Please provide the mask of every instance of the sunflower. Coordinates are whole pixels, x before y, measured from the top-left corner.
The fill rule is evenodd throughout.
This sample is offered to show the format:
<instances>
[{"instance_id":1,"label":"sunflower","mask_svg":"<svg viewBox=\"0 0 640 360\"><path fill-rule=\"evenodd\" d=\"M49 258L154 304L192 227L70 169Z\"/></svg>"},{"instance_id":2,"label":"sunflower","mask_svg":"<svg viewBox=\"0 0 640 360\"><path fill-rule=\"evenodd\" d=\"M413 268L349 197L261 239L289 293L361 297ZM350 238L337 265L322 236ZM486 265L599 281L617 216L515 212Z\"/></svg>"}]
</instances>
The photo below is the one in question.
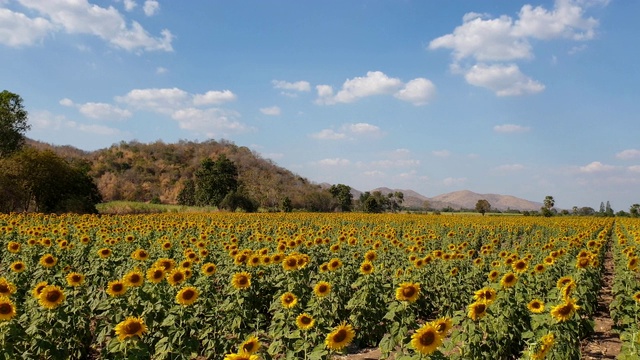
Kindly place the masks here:
<instances>
[{"instance_id":1,"label":"sunflower","mask_svg":"<svg viewBox=\"0 0 640 360\"><path fill-rule=\"evenodd\" d=\"M246 272L242 272L238 273L235 273L232 277L231 282L232 286L236 289L246 289L250 287L251 285L251 274L250 274Z\"/></svg>"},{"instance_id":2,"label":"sunflower","mask_svg":"<svg viewBox=\"0 0 640 360\"><path fill-rule=\"evenodd\" d=\"M541 263L540 264L536 264L534 267L534 273L536 274L540 274L544 272L545 270L545 265Z\"/></svg>"},{"instance_id":3,"label":"sunflower","mask_svg":"<svg viewBox=\"0 0 640 360\"><path fill-rule=\"evenodd\" d=\"M312 328L315 324L315 319L310 315L306 313L305 313L298 315L296 319L296 326L301 330L308 330Z\"/></svg>"},{"instance_id":4,"label":"sunflower","mask_svg":"<svg viewBox=\"0 0 640 360\"><path fill-rule=\"evenodd\" d=\"M488 274L488 278L490 282L495 282L496 280L499 276L499 272L497 270L493 270Z\"/></svg>"},{"instance_id":5,"label":"sunflower","mask_svg":"<svg viewBox=\"0 0 640 360\"><path fill-rule=\"evenodd\" d=\"M7 321L12 319L16 314L16 307L14 303L7 297L3 296L0 296L0 321Z\"/></svg>"},{"instance_id":6,"label":"sunflower","mask_svg":"<svg viewBox=\"0 0 640 360\"><path fill-rule=\"evenodd\" d=\"M365 260L372 262L377 259L377 254L375 250L370 250L366 252L364 256Z\"/></svg>"},{"instance_id":7,"label":"sunflower","mask_svg":"<svg viewBox=\"0 0 640 360\"><path fill-rule=\"evenodd\" d=\"M85 279L85 276L79 273L75 272L70 272L66 277L67 284L70 286L75 287L79 286L83 284Z\"/></svg>"},{"instance_id":8,"label":"sunflower","mask_svg":"<svg viewBox=\"0 0 640 360\"><path fill-rule=\"evenodd\" d=\"M285 292L280 298L281 303L284 308L289 309L293 308L297 303L298 299L297 299L296 295L290 292Z\"/></svg>"},{"instance_id":9,"label":"sunflower","mask_svg":"<svg viewBox=\"0 0 640 360\"><path fill-rule=\"evenodd\" d=\"M544 312L545 308L544 302L538 299L533 299L533 300L529 302L527 306L529 310L533 313L540 313Z\"/></svg>"},{"instance_id":10,"label":"sunflower","mask_svg":"<svg viewBox=\"0 0 640 360\"><path fill-rule=\"evenodd\" d=\"M456 267L455 267L450 270L450 275L454 277L458 275L459 271L460 270Z\"/></svg>"},{"instance_id":11,"label":"sunflower","mask_svg":"<svg viewBox=\"0 0 640 360\"><path fill-rule=\"evenodd\" d=\"M153 283L158 283L162 281L165 277L165 272L163 268L159 267L153 267L148 270L146 275L148 280Z\"/></svg>"},{"instance_id":12,"label":"sunflower","mask_svg":"<svg viewBox=\"0 0 640 360\"><path fill-rule=\"evenodd\" d=\"M634 256L632 257L630 257L628 261L627 268L634 271L638 269L639 261L638 257Z\"/></svg>"},{"instance_id":13,"label":"sunflower","mask_svg":"<svg viewBox=\"0 0 640 360\"><path fill-rule=\"evenodd\" d=\"M556 322L561 322L569 320L573 315L576 311L580 309L580 306L576 305L575 299L566 299L564 303L556 306L552 308L551 313L552 317L558 321Z\"/></svg>"},{"instance_id":14,"label":"sunflower","mask_svg":"<svg viewBox=\"0 0 640 360\"><path fill-rule=\"evenodd\" d=\"M56 265L58 260L51 254L45 254L40 258L39 262L43 267L47 268L51 268Z\"/></svg>"},{"instance_id":15,"label":"sunflower","mask_svg":"<svg viewBox=\"0 0 640 360\"><path fill-rule=\"evenodd\" d=\"M396 291L395 296L397 300L402 301L415 302L418 298L420 294L420 284L416 283L410 283L406 282L400 284Z\"/></svg>"},{"instance_id":16,"label":"sunflower","mask_svg":"<svg viewBox=\"0 0 640 360\"><path fill-rule=\"evenodd\" d=\"M298 268L298 260L296 256L294 255L288 255L283 259L282 264L284 270L286 271L290 271L297 270Z\"/></svg>"},{"instance_id":17,"label":"sunflower","mask_svg":"<svg viewBox=\"0 0 640 360\"><path fill-rule=\"evenodd\" d=\"M433 353L442 344L443 340L442 336L437 330L435 326L431 323L426 323L412 335L411 339L411 344L413 348L421 354L426 355Z\"/></svg>"},{"instance_id":18,"label":"sunflower","mask_svg":"<svg viewBox=\"0 0 640 360\"><path fill-rule=\"evenodd\" d=\"M98 250L97 253L100 258L105 259L111 256L112 252L111 249L107 248L102 248Z\"/></svg>"},{"instance_id":19,"label":"sunflower","mask_svg":"<svg viewBox=\"0 0 640 360\"><path fill-rule=\"evenodd\" d=\"M327 272L329 271L329 267L328 263L322 263L319 267L319 271L322 273Z\"/></svg>"},{"instance_id":20,"label":"sunflower","mask_svg":"<svg viewBox=\"0 0 640 360\"><path fill-rule=\"evenodd\" d=\"M360 269L361 274L366 275L368 275L374 272L374 267L372 263L368 261L365 261L361 264Z\"/></svg>"},{"instance_id":21,"label":"sunflower","mask_svg":"<svg viewBox=\"0 0 640 360\"><path fill-rule=\"evenodd\" d=\"M41 293L38 298L40 305L44 307L49 309L53 309L60 305L65 299L65 295L63 291L60 287L53 285L49 285L42 289Z\"/></svg>"},{"instance_id":22,"label":"sunflower","mask_svg":"<svg viewBox=\"0 0 640 360\"><path fill-rule=\"evenodd\" d=\"M259 360L259 356L257 355L245 353L239 352L241 353L233 354L226 354L224 360Z\"/></svg>"},{"instance_id":23,"label":"sunflower","mask_svg":"<svg viewBox=\"0 0 640 360\"><path fill-rule=\"evenodd\" d=\"M39 298L40 294L41 294L43 289L49 285L46 281L44 281L37 284L36 285L32 291L32 294L36 299Z\"/></svg>"},{"instance_id":24,"label":"sunflower","mask_svg":"<svg viewBox=\"0 0 640 360\"><path fill-rule=\"evenodd\" d=\"M450 318L446 317L442 317L432 322L432 323L438 334L444 337L452 328L453 326L452 321Z\"/></svg>"},{"instance_id":25,"label":"sunflower","mask_svg":"<svg viewBox=\"0 0 640 360\"><path fill-rule=\"evenodd\" d=\"M528 265L527 261L523 259L522 259L515 261L512 265L513 270L518 273L522 273L527 270Z\"/></svg>"},{"instance_id":26,"label":"sunflower","mask_svg":"<svg viewBox=\"0 0 640 360\"><path fill-rule=\"evenodd\" d=\"M252 354L258 351L261 346L261 344L258 338L254 336L252 336L245 340L239 347L239 353Z\"/></svg>"},{"instance_id":27,"label":"sunflower","mask_svg":"<svg viewBox=\"0 0 640 360\"><path fill-rule=\"evenodd\" d=\"M636 302L640 303L640 292L636 292L632 297Z\"/></svg>"},{"instance_id":28,"label":"sunflower","mask_svg":"<svg viewBox=\"0 0 640 360\"><path fill-rule=\"evenodd\" d=\"M1 279L0 277L0 296L3 296L8 297L14 293L16 292L16 286L11 282L2 277Z\"/></svg>"},{"instance_id":29,"label":"sunflower","mask_svg":"<svg viewBox=\"0 0 640 360\"><path fill-rule=\"evenodd\" d=\"M488 306L486 303L482 302L475 302L469 306L468 316L473 320L475 321L481 318L486 315Z\"/></svg>"},{"instance_id":30,"label":"sunflower","mask_svg":"<svg viewBox=\"0 0 640 360\"><path fill-rule=\"evenodd\" d=\"M575 282L570 282L562 288L561 292L562 292L563 299L565 299L570 298L572 293L575 289L577 285L576 284Z\"/></svg>"},{"instance_id":31,"label":"sunflower","mask_svg":"<svg viewBox=\"0 0 640 360\"><path fill-rule=\"evenodd\" d=\"M198 298L199 294L198 290L194 287L189 286L189 287L182 288L177 294L176 297L176 302L184 306L187 306L193 304Z\"/></svg>"},{"instance_id":32,"label":"sunflower","mask_svg":"<svg viewBox=\"0 0 640 360\"><path fill-rule=\"evenodd\" d=\"M26 270L26 266L24 262L22 261L14 261L10 266L11 271L16 273L20 273Z\"/></svg>"},{"instance_id":33,"label":"sunflower","mask_svg":"<svg viewBox=\"0 0 640 360\"><path fill-rule=\"evenodd\" d=\"M550 349L555 343L555 337L553 333L549 333L541 338L539 342L539 349L531 355L532 360L541 360L545 359Z\"/></svg>"},{"instance_id":34,"label":"sunflower","mask_svg":"<svg viewBox=\"0 0 640 360\"><path fill-rule=\"evenodd\" d=\"M108 283L106 291L108 295L112 296L110 297L115 297L123 295L126 291L127 287L123 281L119 280L115 280Z\"/></svg>"},{"instance_id":35,"label":"sunflower","mask_svg":"<svg viewBox=\"0 0 640 360\"><path fill-rule=\"evenodd\" d=\"M332 287L330 283L323 281L319 281L315 286L313 290L314 294L318 297L324 297L328 295L331 291Z\"/></svg>"},{"instance_id":36,"label":"sunflower","mask_svg":"<svg viewBox=\"0 0 640 360\"><path fill-rule=\"evenodd\" d=\"M20 252L21 246L21 244L17 242L13 241L10 241L7 246L7 250L11 253L16 253Z\"/></svg>"},{"instance_id":37,"label":"sunflower","mask_svg":"<svg viewBox=\"0 0 640 360\"><path fill-rule=\"evenodd\" d=\"M216 265L213 263L206 263L201 267L201 271L204 275L209 276L210 276L216 273L217 269Z\"/></svg>"},{"instance_id":38,"label":"sunflower","mask_svg":"<svg viewBox=\"0 0 640 360\"><path fill-rule=\"evenodd\" d=\"M590 264L591 262L589 257L580 257L582 258L578 258L576 262L576 268L582 269L586 269Z\"/></svg>"},{"instance_id":39,"label":"sunflower","mask_svg":"<svg viewBox=\"0 0 640 360\"><path fill-rule=\"evenodd\" d=\"M330 271L334 271L341 267L342 265L342 261L338 258L332 258L328 263L329 272Z\"/></svg>"},{"instance_id":40,"label":"sunflower","mask_svg":"<svg viewBox=\"0 0 640 360\"><path fill-rule=\"evenodd\" d=\"M503 276L500 282L500 285L504 288L508 288L512 287L516 284L517 280L517 276L510 272Z\"/></svg>"},{"instance_id":41,"label":"sunflower","mask_svg":"<svg viewBox=\"0 0 640 360\"><path fill-rule=\"evenodd\" d=\"M141 286L144 282L144 278L143 274L139 271L134 270L124 275L123 280L123 281L127 287L137 287Z\"/></svg>"},{"instance_id":42,"label":"sunflower","mask_svg":"<svg viewBox=\"0 0 640 360\"><path fill-rule=\"evenodd\" d=\"M127 338L136 336L141 337L147 330L146 326L143 319L139 317L127 317L125 320L117 324L115 328L115 332L119 340L123 341Z\"/></svg>"},{"instance_id":43,"label":"sunflower","mask_svg":"<svg viewBox=\"0 0 640 360\"><path fill-rule=\"evenodd\" d=\"M179 268L175 268L166 275L167 282L172 286L175 286L185 281L187 277L183 270Z\"/></svg>"},{"instance_id":44,"label":"sunflower","mask_svg":"<svg viewBox=\"0 0 640 360\"><path fill-rule=\"evenodd\" d=\"M175 260L167 258L161 258L157 260L156 260L154 264L154 267L160 267L164 269L164 271L169 271L173 270L176 266L176 264Z\"/></svg>"},{"instance_id":45,"label":"sunflower","mask_svg":"<svg viewBox=\"0 0 640 360\"><path fill-rule=\"evenodd\" d=\"M338 351L344 348L349 345L355 336L355 332L350 324L345 324L347 323L343 322L332 331L332 332L328 334L325 340L325 344L327 348Z\"/></svg>"},{"instance_id":46,"label":"sunflower","mask_svg":"<svg viewBox=\"0 0 640 360\"><path fill-rule=\"evenodd\" d=\"M574 282L571 276L564 276L559 279L558 280L556 284L558 289L562 289L563 288L568 284Z\"/></svg>"},{"instance_id":47,"label":"sunflower","mask_svg":"<svg viewBox=\"0 0 640 360\"><path fill-rule=\"evenodd\" d=\"M486 287L476 291L474 295L474 299L478 302L483 302L486 304L491 304L496 298L496 290L492 288L488 287Z\"/></svg>"}]
</instances>

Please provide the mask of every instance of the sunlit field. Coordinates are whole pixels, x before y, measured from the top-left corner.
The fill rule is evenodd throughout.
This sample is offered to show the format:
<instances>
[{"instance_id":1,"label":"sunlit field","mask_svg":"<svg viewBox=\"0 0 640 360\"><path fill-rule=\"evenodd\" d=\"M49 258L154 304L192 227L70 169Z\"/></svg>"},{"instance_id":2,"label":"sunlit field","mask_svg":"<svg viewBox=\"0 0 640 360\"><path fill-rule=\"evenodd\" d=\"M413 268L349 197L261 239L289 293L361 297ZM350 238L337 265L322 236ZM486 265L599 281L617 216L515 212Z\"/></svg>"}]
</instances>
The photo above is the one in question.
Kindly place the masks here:
<instances>
[{"instance_id":1,"label":"sunlit field","mask_svg":"<svg viewBox=\"0 0 640 360\"><path fill-rule=\"evenodd\" d=\"M327 214L269 214L191 213L111 216L47 215L0 215L0 358L67 359L151 358L156 359L324 359L365 348L380 348L383 355L401 359L577 359L580 355L580 340L589 334L597 302L605 253L611 245L615 266L613 317L623 335L623 356L637 356L640 289L637 279L640 220L632 219L554 217Z\"/></svg>"}]
</instances>

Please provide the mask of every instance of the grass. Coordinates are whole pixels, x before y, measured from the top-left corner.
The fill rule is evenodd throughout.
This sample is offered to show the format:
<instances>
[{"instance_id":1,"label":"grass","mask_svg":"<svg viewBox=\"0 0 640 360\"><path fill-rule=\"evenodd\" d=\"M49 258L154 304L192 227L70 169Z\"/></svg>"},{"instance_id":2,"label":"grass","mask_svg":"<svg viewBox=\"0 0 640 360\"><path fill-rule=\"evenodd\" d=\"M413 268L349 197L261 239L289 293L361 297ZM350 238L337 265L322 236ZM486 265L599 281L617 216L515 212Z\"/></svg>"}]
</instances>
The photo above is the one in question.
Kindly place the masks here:
<instances>
[{"instance_id":1,"label":"grass","mask_svg":"<svg viewBox=\"0 0 640 360\"><path fill-rule=\"evenodd\" d=\"M216 211L217 207L201 207L177 205L158 204L130 201L110 201L112 202L102 203L95 206L100 214L138 214L161 213L172 212L176 213L195 212L209 212Z\"/></svg>"}]
</instances>

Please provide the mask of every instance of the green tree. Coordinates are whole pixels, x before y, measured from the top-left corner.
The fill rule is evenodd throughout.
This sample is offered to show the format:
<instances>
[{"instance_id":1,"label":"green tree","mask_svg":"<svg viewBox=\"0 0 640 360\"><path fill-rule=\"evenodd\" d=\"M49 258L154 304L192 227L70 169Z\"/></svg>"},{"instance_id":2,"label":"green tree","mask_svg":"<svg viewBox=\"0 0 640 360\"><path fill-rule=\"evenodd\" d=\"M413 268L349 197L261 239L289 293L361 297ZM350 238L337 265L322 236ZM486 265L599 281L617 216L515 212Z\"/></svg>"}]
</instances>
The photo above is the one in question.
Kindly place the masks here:
<instances>
[{"instance_id":1,"label":"green tree","mask_svg":"<svg viewBox=\"0 0 640 360\"><path fill-rule=\"evenodd\" d=\"M546 196L543 202L544 207L549 210L550 210L554 207L555 203L554 197L549 195L547 196Z\"/></svg>"},{"instance_id":2,"label":"green tree","mask_svg":"<svg viewBox=\"0 0 640 360\"><path fill-rule=\"evenodd\" d=\"M293 208L291 199L289 197L285 196L282 201L281 206L283 212L292 212Z\"/></svg>"},{"instance_id":3,"label":"green tree","mask_svg":"<svg viewBox=\"0 0 640 360\"><path fill-rule=\"evenodd\" d=\"M238 178L238 171L236 165L223 154L220 154L215 162L210 157L203 160L199 169L195 172L196 204L200 206L218 206L228 193L236 191L239 185Z\"/></svg>"},{"instance_id":4,"label":"green tree","mask_svg":"<svg viewBox=\"0 0 640 360\"><path fill-rule=\"evenodd\" d=\"M399 191L394 191L396 192L390 193L387 196L389 200L389 206L391 211L394 212L401 210L402 206L402 204L404 201L404 195L403 193Z\"/></svg>"},{"instance_id":5,"label":"green tree","mask_svg":"<svg viewBox=\"0 0 640 360\"><path fill-rule=\"evenodd\" d=\"M478 200L475 206L475 210L480 213L484 216L486 212L487 212L491 209L491 205L490 204L487 200L483 199L479 199L481 200Z\"/></svg>"},{"instance_id":6,"label":"green tree","mask_svg":"<svg viewBox=\"0 0 640 360\"><path fill-rule=\"evenodd\" d=\"M639 217L640 215L640 204L636 204L638 203L631 205L629 212L632 218L633 217Z\"/></svg>"},{"instance_id":7,"label":"green tree","mask_svg":"<svg viewBox=\"0 0 640 360\"><path fill-rule=\"evenodd\" d=\"M179 193L177 198L178 204L188 206L192 206L196 205L196 193L195 184L192 179L186 179L183 184L183 186Z\"/></svg>"},{"instance_id":8,"label":"green tree","mask_svg":"<svg viewBox=\"0 0 640 360\"><path fill-rule=\"evenodd\" d=\"M353 200L353 196L351 192L351 187L347 185L341 184L337 184L330 187L329 191L339 204L340 209L344 212L352 210L353 204L352 205Z\"/></svg>"},{"instance_id":9,"label":"green tree","mask_svg":"<svg viewBox=\"0 0 640 360\"><path fill-rule=\"evenodd\" d=\"M31 128L27 121L28 113L24 108L22 102L22 98L18 95L5 90L0 93L0 158L6 157L11 154L21 149L25 142L24 133Z\"/></svg>"},{"instance_id":10,"label":"green tree","mask_svg":"<svg viewBox=\"0 0 640 360\"><path fill-rule=\"evenodd\" d=\"M219 207L226 210L235 212L238 208L246 212L254 212L258 210L258 204L254 201L244 194L234 191L230 191L224 198L220 203Z\"/></svg>"}]
</instances>

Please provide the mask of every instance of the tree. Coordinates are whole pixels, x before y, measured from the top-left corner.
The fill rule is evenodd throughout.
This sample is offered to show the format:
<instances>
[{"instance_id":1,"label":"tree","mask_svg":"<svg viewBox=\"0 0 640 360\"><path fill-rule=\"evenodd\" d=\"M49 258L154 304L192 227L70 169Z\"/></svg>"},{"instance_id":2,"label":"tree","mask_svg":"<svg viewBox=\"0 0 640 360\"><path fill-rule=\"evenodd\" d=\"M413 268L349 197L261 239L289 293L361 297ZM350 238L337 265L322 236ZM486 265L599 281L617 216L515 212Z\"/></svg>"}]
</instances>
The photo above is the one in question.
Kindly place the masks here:
<instances>
[{"instance_id":1,"label":"tree","mask_svg":"<svg viewBox=\"0 0 640 360\"><path fill-rule=\"evenodd\" d=\"M238 178L238 171L236 165L223 154L220 154L215 162L210 157L203 160L199 169L195 172L196 204L200 206L218 206L222 201L226 195L237 190L239 185Z\"/></svg>"},{"instance_id":2,"label":"tree","mask_svg":"<svg viewBox=\"0 0 640 360\"><path fill-rule=\"evenodd\" d=\"M392 212L395 212L401 209L402 206L401 206L404 200L404 195L401 191L396 191L387 195L389 200L389 205Z\"/></svg>"},{"instance_id":3,"label":"tree","mask_svg":"<svg viewBox=\"0 0 640 360\"><path fill-rule=\"evenodd\" d=\"M178 204L182 205L191 206L196 205L196 195L195 184L192 179L188 179L184 181L183 187L180 191L177 198Z\"/></svg>"},{"instance_id":4,"label":"tree","mask_svg":"<svg viewBox=\"0 0 640 360\"><path fill-rule=\"evenodd\" d=\"M347 211L351 211L352 209L353 196L351 192L351 187L343 184L337 184L330 187L329 191L332 195L337 201L340 207L341 211L345 212Z\"/></svg>"},{"instance_id":5,"label":"tree","mask_svg":"<svg viewBox=\"0 0 640 360\"><path fill-rule=\"evenodd\" d=\"M541 212L543 216L548 217L553 216L552 208L554 207L555 203L553 196L546 196L543 202L543 207L541 208Z\"/></svg>"},{"instance_id":6,"label":"tree","mask_svg":"<svg viewBox=\"0 0 640 360\"><path fill-rule=\"evenodd\" d=\"M475 210L480 213L484 216L486 212L490 210L491 209L491 205L490 204L487 200L483 199L479 199L481 200L478 200L475 206Z\"/></svg>"},{"instance_id":7,"label":"tree","mask_svg":"<svg viewBox=\"0 0 640 360\"><path fill-rule=\"evenodd\" d=\"M285 196L282 201L281 206L283 212L292 212L293 208L291 200L289 197Z\"/></svg>"},{"instance_id":8,"label":"tree","mask_svg":"<svg viewBox=\"0 0 640 360\"><path fill-rule=\"evenodd\" d=\"M640 204L636 204L638 203L631 205L629 212L632 218L633 217L639 217L640 215Z\"/></svg>"},{"instance_id":9,"label":"tree","mask_svg":"<svg viewBox=\"0 0 640 360\"><path fill-rule=\"evenodd\" d=\"M22 98L18 95L5 90L0 93L0 158L3 158L21 149L25 142L24 133L31 128L27 123L28 112L24 108L22 102Z\"/></svg>"},{"instance_id":10,"label":"tree","mask_svg":"<svg viewBox=\"0 0 640 360\"><path fill-rule=\"evenodd\" d=\"M614 216L614 210L612 209L609 201L606 202L605 212L605 216L612 217Z\"/></svg>"}]
</instances>

